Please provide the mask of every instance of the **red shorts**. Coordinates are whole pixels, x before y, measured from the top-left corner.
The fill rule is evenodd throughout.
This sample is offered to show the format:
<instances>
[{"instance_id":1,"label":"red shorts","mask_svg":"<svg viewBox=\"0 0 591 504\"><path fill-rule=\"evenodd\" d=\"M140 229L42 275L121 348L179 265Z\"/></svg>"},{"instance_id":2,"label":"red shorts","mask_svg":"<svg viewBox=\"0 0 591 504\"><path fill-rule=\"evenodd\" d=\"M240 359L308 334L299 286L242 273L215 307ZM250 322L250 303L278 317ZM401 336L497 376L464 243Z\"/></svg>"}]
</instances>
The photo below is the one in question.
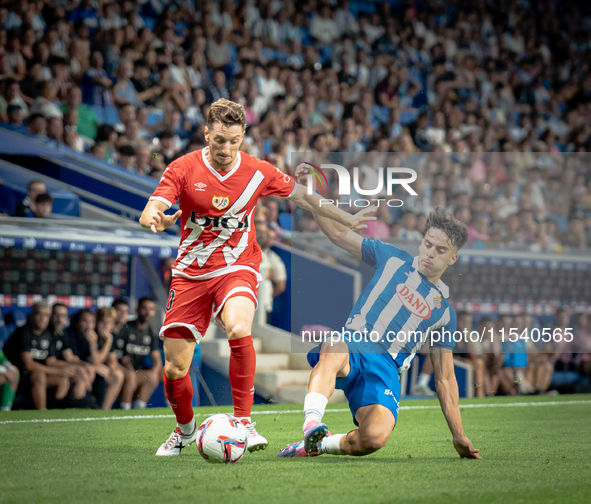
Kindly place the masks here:
<instances>
[{"instance_id":1,"label":"red shorts","mask_svg":"<svg viewBox=\"0 0 591 504\"><path fill-rule=\"evenodd\" d=\"M198 341L204 336L209 326L212 317L219 317L227 299L238 296L245 296L251 299L257 305L258 280L256 275L249 271L237 271L207 280L191 280L180 277L173 277L167 305L165 311L165 318L160 333L160 337L182 338L189 334L187 331L182 331L183 335L170 329L182 327L189 329L192 336Z\"/></svg>"}]
</instances>

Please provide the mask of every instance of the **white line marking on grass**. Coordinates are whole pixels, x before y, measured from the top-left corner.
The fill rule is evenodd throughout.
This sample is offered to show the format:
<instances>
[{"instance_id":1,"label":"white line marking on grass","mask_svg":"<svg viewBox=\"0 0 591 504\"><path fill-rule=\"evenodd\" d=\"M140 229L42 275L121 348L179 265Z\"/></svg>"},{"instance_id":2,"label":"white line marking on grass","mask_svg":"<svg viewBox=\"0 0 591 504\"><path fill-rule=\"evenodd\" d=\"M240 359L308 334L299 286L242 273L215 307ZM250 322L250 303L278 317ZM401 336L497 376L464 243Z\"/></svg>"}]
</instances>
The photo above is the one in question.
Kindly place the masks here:
<instances>
[{"instance_id":1,"label":"white line marking on grass","mask_svg":"<svg viewBox=\"0 0 591 504\"><path fill-rule=\"evenodd\" d=\"M38 423L69 422L100 421L123 420L155 419L170 418L175 418L175 415L135 415L104 417L65 418L45 419L12 420L0 421L0 425L5 424ZM572 405L586 405L591 404L591 400L582 400L580 401L558 401L536 402L503 403L477 404L468 404L464 405L460 404L460 408L512 407L545 406ZM253 412L253 416L262 415L303 413L303 410L268 410L266 411L257 411ZM420 406L401 406L399 410L421 410L440 409L440 405L430 405ZM349 409L340 408L338 409L327 409L326 412L349 412ZM200 413L194 415L197 417L208 417L217 413Z\"/></svg>"}]
</instances>

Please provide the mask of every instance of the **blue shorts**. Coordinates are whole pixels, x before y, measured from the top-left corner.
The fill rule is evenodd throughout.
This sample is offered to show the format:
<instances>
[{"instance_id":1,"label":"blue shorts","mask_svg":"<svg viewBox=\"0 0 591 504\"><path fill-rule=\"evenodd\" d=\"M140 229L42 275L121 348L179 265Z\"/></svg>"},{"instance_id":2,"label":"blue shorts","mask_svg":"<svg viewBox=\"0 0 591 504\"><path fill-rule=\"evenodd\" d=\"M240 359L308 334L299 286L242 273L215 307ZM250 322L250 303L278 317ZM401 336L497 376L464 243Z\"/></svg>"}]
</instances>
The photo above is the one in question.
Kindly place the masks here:
<instances>
[{"instance_id":1,"label":"blue shorts","mask_svg":"<svg viewBox=\"0 0 591 504\"><path fill-rule=\"evenodd\" d=\"M398 369L394 361L388 353L374 353L360 352L359 347L353 343L347 342L349 349L350 372L346 377L336 378L336 388L343 390L348 401L355 425L358 425L355 416L358 409L364 406L379 404L389 409L393 413L396 422L399 406L399 400L401 388ZM307 352L307 358L310 366L315 367L319 360L320 350L320 345Z\"/></svg>"}]
</instances>

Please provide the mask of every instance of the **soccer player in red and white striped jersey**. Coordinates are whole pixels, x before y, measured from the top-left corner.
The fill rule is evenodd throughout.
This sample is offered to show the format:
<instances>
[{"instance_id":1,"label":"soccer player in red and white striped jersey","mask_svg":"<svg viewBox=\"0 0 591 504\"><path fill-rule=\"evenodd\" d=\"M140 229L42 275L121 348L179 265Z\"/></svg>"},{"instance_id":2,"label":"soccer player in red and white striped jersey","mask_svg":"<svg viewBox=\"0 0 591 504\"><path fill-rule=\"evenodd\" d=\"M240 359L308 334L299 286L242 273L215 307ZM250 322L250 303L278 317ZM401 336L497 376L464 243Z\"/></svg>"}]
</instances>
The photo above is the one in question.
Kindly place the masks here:
<instances>
[{"instance_id":1,"label":"soccer player in red and white striped jersey","mask_svg":"<svg viewBox=\"0 0 591 504\"><path fill-rule=\"evenodd\" d=\"M375 219L366 209L353 216L332 205L320 205L320 198L317 194L309 195L304 187L296 184L291 177L268 163L239 151L245 132L245 115L243 106L221 98L211 106L205 133L208 147L185 155L170 164L140 218L140 224L154 232L163 231L181 218L182 234L164 321L160 334L164 341L165 366L164 371L165 393L177 417L177 427L156 455L178 455L183 448L195 440L197 431L191 403L193 394L192 385L188 373L195 345L205 334L212 316L224 327L228 335L231 353L229 374L232 391L235 416L245 424L249 433L248 450L253 451L266 448L268 442L255 429L250 417L253 400L256 359L251 333L257 299L261 251L255 240L254 213L259 198L270 194L291 199L299 207L332 219L354 230L366 228L365 221ZM163 213L179 200L180 210L171 216Z\"/></svg>"}]
</instances>

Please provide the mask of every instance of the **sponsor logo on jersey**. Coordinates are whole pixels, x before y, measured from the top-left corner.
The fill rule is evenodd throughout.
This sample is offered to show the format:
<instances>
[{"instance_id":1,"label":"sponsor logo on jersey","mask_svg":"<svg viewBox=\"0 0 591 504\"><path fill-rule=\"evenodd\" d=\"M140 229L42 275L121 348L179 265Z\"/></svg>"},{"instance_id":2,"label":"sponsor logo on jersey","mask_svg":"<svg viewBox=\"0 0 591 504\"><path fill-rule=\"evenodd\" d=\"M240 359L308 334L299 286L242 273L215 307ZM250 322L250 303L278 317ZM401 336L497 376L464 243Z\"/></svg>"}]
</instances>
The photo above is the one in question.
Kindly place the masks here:
<instances>
[{"instance_id":1,"label":"sponsor logo on jersey","mask_svg":"<svg viewBox=\"0 0 591 504\"><path fill-rule=\"evenodd\" d=\"M199 182L194 184L195 188L195 190L200 191L205 191L205 188L208 186L202 182Z\"/></svg>"},{"instance_id":2,"label":"sponsor logo on jersey","mask_svg":"<svg viewBox=\"0 0 591 504\"><path fill-rule=\"evenodd\" d=\"M213 206L218 210L222 210L228 206L230 201L229 197L225 196L213 196L212 201Z\"/></svg>"},{"instance_id":3,"label":"sponsor logo on jersey","mask_svg":"<svg viewBox=\"0 0 591 504\"><path fill-rule=\"evenodd\" d=\"M438 294L433 300L433 302L434 306L438 309L441 308L441 298Z\"/></svg>"},{"instance_id":4,"label":"sponsor logo on jersey","mask_svg":"<svg viewBox=\"0 0 591 504\"><path fill-rule=\"evenodd\" d=\"M203 229L205 229L211 226L210 231L213 231L222 229L234 229L239 230L248 229L249 225L249 219L247 214L245 217L243 222L236 217L211 217L197 214L192 210L190 221Z\"/></svg>"},{"instance_id":5,"label":"sponsor logo on jersey","mask_svg":"<svg viewBox=\"0 0 591 504\"><path fill-rule=\"evenodd\" d=\"M136 345L137 344L128 343L126 346L126 350L128 354L144 356L149 355L151 351L150 347L146 346Z\"/></svg>"},{"instance_id":6,"label":"sponsor logo on jersey","mask_svg":"<svg viewBox=\"0 0 591 504\"><path fill-rule=\"evenodd\" d=\"M401 283L397 285L396 289L397 293L405 307L413 314L423 319L428 319L431 315L431 310L424 297L414 288L406 284Z\"/></svg>"}]
</instances>

